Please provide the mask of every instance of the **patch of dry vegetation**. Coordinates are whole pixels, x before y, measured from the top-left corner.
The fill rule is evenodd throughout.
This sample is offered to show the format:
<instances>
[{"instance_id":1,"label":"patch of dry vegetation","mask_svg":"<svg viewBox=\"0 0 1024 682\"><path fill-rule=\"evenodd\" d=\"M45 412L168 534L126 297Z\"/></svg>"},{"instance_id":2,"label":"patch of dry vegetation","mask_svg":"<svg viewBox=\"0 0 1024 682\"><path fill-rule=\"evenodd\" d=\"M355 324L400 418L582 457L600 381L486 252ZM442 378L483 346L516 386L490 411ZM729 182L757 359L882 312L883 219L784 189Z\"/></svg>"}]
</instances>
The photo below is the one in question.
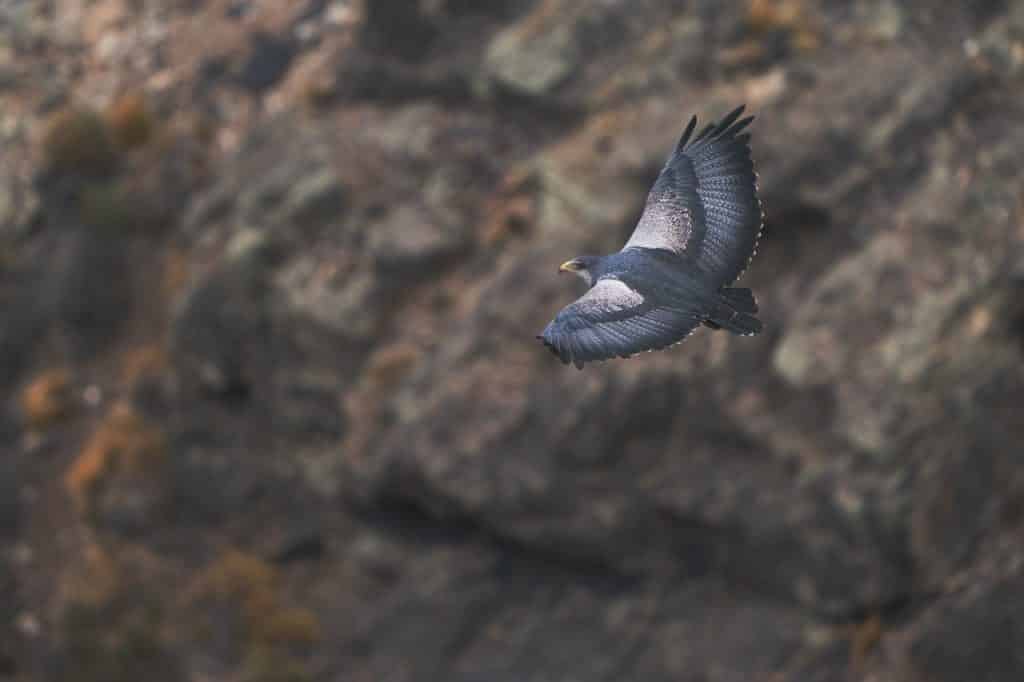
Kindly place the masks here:
<instances>
[{"instance_id":1,"label":"patch of dry vegetation","mask_svg":"<svg viewBox=\"0 0 1024 682\"><path fill-rule=\"evenodd\" d=\"M850 654L851 664L856 672L863 669L870 655L879 645L884 633L882 620L879 615L875 614L863 621L853 626L853 630L851 635Z\"/></svg>"},{"instance_id":2,"label":"patch of dry vegetation","mask_svg":"<svg viewBox=\"0 0 1024 682\"><path fill-rule=\"evenodd\" d=\"M319 623L315 615L308 610L283 606L278 589L279 577L276 568L259 557L236 550L229 550L202 572L188 590L189 601L213 600L232 603L242 611L250 641L257 646L296 643L312 643L320 639Z\"/></svg>"},{"instance_id":3,"label":"patch of dry vegetation","mask_svg":"<svg viewBox=\"0 0 1024 682\"><path fill-rule=\"evenodd\" d=\"M387 391L397 386L406 375L412 371L419 360L421 353L413 344L393 344L382 349L375 353L369 358L365 372L366 380L378 391Z\"/></svg>"},{"instance_id":4,"label":"patch of dry vegetation","mask_svg":"<svg viewBox=\"0 0 1024 682\"><path fill-rule=\"evenodd\" d=\"M113 235L123 235L143 224L146 218L142 204L123 183L114 181L93 184L86 188L83 193L79 214L83 224L98 232L103 232Z\"/></svg>"},{"instance_id":5,"label":"patch of dry vegetation","mask_svg":"<svg viewBox=\"0 0 1024 682\"><path fill-rule=\"evenodd\" d=\"M62 593L66 601L73 604L99 606L109 603L114 599L123 585L124 576L121 567L116 558L101 545L88 539L80 552L67 568L65 577L61 582Z\"/></svg>"},{"instance_id":6,"label":"patch of dry vegetation","mask_svg":"<svg viewBox=\"0 0 1024 682\"><path fill-rule=\"evenodd\" d=\"M749 0L747 18L748 24L753 30L764 33L781 31L787 33L791 47L801 50L810 50L818 47L820 40L810 15L802 0Z\"/></svg>"},{"instance_id":7,"label":"patch of dry vegetation","mask_svg":"<svg viewBox=\"0 0 1024 682\"><path fill-rule=\"evenodd\" d=\"M183 678L177 660L172 653L166 625L166 599L153 583L152 564L137 561L113 545L108 545L86 537L79 551L69 554L59 582L59 611L53 623L55 645L59 648L60 656L55 657L52 679L82 682L133 682L137 680L152 682L175 682Z\"/></svg>"},{"instance_id":8,"label":"patch of dry vegetation","mask_svg":"<svg viewBox=\"0 0 1024 682\"><path fill-rule=\"evenodd\" d=\"M142 381L160 376L170 368L170 362L167 350L163 343L149 343L128 350L123 356L120 372L120 382L127 387L132 387Z\"/></svg>"},{"instance_id":9,"label":"patch of dry vegetation","mask_svg":"<svg viewBox=\"0 0 1024 682\"><path fill-rule=\"evenodd\" d=\"M96 428L83 449L74 460L64 476L64 486L80 514L87 514L93 510L94 503L106 478L116 474L124 474L132 476L146 475L163 463L166 455L166 440L163 432L140 416L127 404L122 402L114 405Z\"/></svg>"},{"instance_id":10,"label":"patch of dry vegetation","mask_svg":"<svg viewBox=\"0 0 1024 682\"><path fill-rule=\"evenodd\" d=\"M157 122L151 111L145 98L141 93L129 92L120 96L112 103L107 112L106 118L114 140L122 147L126 149L132 149L144 146L153 138L157 128Z\"/></svg>"},{"instance_id":11,"label":"patch of dry vegetation","mask_svg":"<svg viewBox=\"0 0 1024 682\"><path fill-rule=\"evenodd\" d=\"M167 302L173 300L184 291L189 280L189 257L187 252L180 248L170 247L163 261L163 270L160 281L160 293Z\"/></svg>"},{"instance_id":12,"label":"patch of dry vegetation","mask_svg":"<svg viewBox=\"0 0 1024 682\"><path fill-rule=\"evenodd\" d=\"M30 429L42 430L67 417L72 409L72 384L70 371L62 368L52 368L41 373L23 389L20 400L23 417Z\"/></svg>"},{"instance_id":13,"label":"patch of dry vegetation","mask_svg":"<svg viewBox=\"0 0 1024 682\"><path fill-rule=\"evenodd\" d=\"M72 107L56 112L47 123L43 141L43 151L47 165L53 170L63 173L93 176L104 176L114 172L118 162L118 154L113 136L104 118L96 112L88 108Z\"/></svg>"},{"instance_id":14,"label":"patch of dry vegetation","mask_svg":"<svg viewBox=\"0 0 1024 682\"><path fill-rule=\"evenodd\" d=\"M255 682L300 681L309 678L293 652L294 647L308 646L320 640L322 635L318 618L311 610L284 605L280 592L280 578L276 568L259 557L233 549L227 551L198 575L186 592L186 602L201 606L205 619L217 612L219 607L239 616L239 631L234 633L242 652L244 679ZM205 627L213 627L213 623L206 623Z\"/></svg>"},{"instance_id":15,"label":"patch of dry vegetation","mask_svg":"<svg viewBox=\"0 0 1024 682\"><path fill-rule=\"evenodd\" d=\"M484 227L482 231L482 240L485 245L492 246L516 237L525 237L531 232L536 221L538 208L536 197L537 183L536 174L529 168L517 168L504 177L496 195L486 204L484 212Z\"/></svg>"}]
</instances>

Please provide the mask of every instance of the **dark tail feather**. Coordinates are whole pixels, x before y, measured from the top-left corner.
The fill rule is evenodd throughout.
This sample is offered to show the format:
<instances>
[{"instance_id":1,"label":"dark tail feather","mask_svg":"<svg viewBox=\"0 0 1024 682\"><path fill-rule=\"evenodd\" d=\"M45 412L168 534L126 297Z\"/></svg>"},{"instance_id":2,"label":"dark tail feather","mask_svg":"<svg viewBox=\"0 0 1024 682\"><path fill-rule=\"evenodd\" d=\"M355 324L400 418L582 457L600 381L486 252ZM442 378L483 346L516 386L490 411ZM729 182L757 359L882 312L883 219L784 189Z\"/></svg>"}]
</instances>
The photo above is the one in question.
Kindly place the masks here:
<instances>
[{"instance_id":1,"label":"dark tail feather","mask_svg":"<svg viewBox=\"0 0 1024 682\"><path fill-rule=\"evenodd\" d=\"M720 293L725 302L737 311L745 313L754 314L758 313L758 307L755 298L751 289L747 288L724 288Z\"/></svg>"},{"instance_id":2,"label":"dark tail feather","mask_svg":"<svg viewBox=\"0 0 1024 682\"><path fill-rule=\"evenodd\" d=\"M754 316L758 309L752 291L747 288L726 288L721 291L720 303L704 323L714 329L723 329L735 334L751 336L760 333L763 324Z\"/></svg>"}]
</instances>

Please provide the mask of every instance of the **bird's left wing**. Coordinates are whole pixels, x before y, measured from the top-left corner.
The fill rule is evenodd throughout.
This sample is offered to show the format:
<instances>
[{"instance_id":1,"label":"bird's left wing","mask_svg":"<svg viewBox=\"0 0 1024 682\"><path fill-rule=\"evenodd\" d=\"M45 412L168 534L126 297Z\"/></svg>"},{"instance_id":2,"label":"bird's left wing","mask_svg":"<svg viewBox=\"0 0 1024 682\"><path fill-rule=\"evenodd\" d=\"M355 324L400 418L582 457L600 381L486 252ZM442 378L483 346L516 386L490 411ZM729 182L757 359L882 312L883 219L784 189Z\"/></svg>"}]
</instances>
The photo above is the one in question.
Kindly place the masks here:
<instances>
[{"instance_id":1,"label":"bird's left wing","mask_svg":"<svg viewBox=\"0 0 1024 682\"><path fill-rule=\"evenodd\" d=\"M729 285L743 272L755 252L763 225L763 215L749 145L750 134L744 131L754 117L740 118L745 108L739 107L716 123L709 124L695 136L696 118L692 118L649 194L644 211L633 233L624 248L637 247L664 249L687 257L709 275L717 286Z\"/></svg>"},{"instance_id":2,"label":"bird's left wing","mask_svg":"<svg viewBox=\"0 0 1024 682\"><path fill-rule=\"evenodd\" d=\"M573 363L580 369L585 362L609 359L615 357L628 357L638 352L664 348L683 340L699 325L703 317L696 308L688 309L685 303L674 304L670 307L656 306L627 284L618 279L607 278L600 280L582 297L562 309L538 337L554 353L566 364Z\"/></svg>"}]
</instances>

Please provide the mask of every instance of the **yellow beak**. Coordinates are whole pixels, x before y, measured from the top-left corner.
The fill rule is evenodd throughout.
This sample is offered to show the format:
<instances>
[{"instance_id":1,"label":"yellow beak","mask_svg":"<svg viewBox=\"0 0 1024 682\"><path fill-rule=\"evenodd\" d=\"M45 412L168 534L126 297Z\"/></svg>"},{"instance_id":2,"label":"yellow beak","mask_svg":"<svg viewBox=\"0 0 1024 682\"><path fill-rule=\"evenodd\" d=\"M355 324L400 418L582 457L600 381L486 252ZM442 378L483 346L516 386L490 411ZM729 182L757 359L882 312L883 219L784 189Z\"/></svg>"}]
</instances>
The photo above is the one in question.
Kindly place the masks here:
<instances>
[{"instance_id":1,"label":"yellow beak","mask_svg":"<svg viewBox=\"0 0 1024 682\"><path fill-rule=\"evenodd\" d=\"M559 272L576 272L579 268L575 260L570 260L563 263L559 266Z\"/></svg>"}]
</instances>

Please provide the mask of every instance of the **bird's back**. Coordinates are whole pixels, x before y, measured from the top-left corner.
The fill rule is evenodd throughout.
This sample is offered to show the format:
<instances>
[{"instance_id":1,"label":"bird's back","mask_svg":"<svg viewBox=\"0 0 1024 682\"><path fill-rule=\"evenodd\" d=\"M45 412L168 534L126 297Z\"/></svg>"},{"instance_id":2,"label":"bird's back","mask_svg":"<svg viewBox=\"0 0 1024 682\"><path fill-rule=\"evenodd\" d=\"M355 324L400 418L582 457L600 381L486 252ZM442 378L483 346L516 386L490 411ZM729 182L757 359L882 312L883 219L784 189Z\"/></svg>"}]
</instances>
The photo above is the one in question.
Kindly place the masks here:
<instances>
[{"instance_id":1,"label":"bird's back","mask_svg":"<svg viewBox=\"0 0 1024 682\"><path fill-rule=\"evenodd\" d=\"M613 272L624 281L656 298L660 301L682 301L693 302L711 300L716 294L718 287L714 277L705 272L699 263L694 259L662 249L649 249L641 247L632 247L612 256L615 267Z\"/></svg>"}]
</instances>

